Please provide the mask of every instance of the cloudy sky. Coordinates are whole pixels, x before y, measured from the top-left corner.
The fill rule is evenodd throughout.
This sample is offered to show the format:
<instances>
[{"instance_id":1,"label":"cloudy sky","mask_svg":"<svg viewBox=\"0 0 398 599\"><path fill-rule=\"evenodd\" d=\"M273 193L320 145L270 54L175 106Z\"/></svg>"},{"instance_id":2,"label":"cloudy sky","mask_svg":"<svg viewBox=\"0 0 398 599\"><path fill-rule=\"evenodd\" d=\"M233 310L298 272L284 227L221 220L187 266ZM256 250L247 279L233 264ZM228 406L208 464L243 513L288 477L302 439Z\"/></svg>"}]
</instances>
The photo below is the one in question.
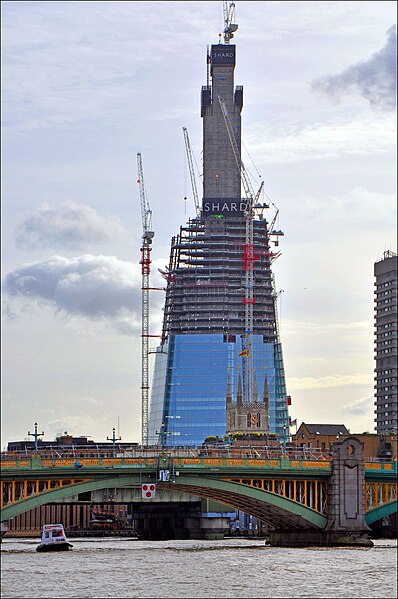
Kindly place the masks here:
<instances>
[{"instance_id":1,"label":"cloudy sky","mask_svg":"<svg viewBox=\"0 0 398 599\"><path fill-rule=\"evenodd\" d=\"M170 237L195 213L182 129L188 127L200 189L202 126L200 115L200 87L206 83L206 45L218 42L223 26L222 2L127 2L6 2L2 2L2 151L2 447L10 440L24 439L36 420L48 440L63 431L104 441L114 426L124 441L140 441L141 276L139 263L142 228L137 173L137 153L142 152L147 197L154 214L153 286L164 286L157 270L168 263ZM396 68L396 2L376 1L236 2L237 85L244 85L243 133L245 165L255 179L262 175L267 195L279 210L277 227L284 231L280 256L274 263L288 392L292 397L291 416L300 422L345 424L352 432L373 431L373 267L387 249L396 251ZM151 334L159 334L164 293L156 290L151 295Z\"/></svg>"}]
</instances>

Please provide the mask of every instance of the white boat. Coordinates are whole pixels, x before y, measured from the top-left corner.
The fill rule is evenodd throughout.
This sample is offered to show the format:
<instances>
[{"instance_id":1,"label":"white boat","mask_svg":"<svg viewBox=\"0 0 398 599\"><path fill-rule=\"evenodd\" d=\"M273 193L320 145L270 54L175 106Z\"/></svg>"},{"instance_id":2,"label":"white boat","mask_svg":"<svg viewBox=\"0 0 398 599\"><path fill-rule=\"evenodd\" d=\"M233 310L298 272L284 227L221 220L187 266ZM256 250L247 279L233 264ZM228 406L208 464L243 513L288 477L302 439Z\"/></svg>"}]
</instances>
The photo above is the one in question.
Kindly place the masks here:
<instances>
[{"instance_id":1,"label":"white boat","mask_svg":"<svg viewBox=\"0 0 398 599\"><path fill-rule=\"evenodd\" d=\"M59 551L64 551L68 550L74 546L68 542L65 533L64 528L62 524L48 524L43 526L41 541L40 545L37 546L36 551L42 552Z\"/></svg>"}]
</instances>

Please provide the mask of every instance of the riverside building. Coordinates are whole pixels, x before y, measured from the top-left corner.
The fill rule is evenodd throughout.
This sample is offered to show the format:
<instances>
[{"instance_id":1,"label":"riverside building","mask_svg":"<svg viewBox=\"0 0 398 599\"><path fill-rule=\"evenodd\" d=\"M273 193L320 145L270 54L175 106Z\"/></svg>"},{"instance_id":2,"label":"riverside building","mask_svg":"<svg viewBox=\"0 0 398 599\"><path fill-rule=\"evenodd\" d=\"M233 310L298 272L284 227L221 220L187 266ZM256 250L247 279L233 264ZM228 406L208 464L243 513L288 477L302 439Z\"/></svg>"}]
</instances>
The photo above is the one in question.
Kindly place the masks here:
<instances>
[{"instance_id":1,"label":"riverside building","mask_svg":"<svg viewBox=\"0 0 398 599\"><path fill-rule=\"evenodd\" d=\"M398 310L397 306L398 298L398 255L390 251L385 251L382 259L374 264L375 286L375 405L375 428L377 433L382 436L391 433L397 433L397 405L398 401L397 392L398 328Z\"/></svg>"},{"instance_id":2,"label":"riverside building","mask_svg":"<svg viewBox=\"0 0 398 599\"><path fill-rule=\"evenodd\" d=\"M201 116L203 120L203 192L202 203L195 216L188 221L171 240L170 259L163 275L167 282L161 343L156 350L148 424L148 442L153 445L161 440L167 446L192 446L201 444L208 435L224 436L227 429L227 395L230 406L241 395L246 404L252 403L256 416L249 425L255 430L275 433L281 442L288 437L288 412L282 349L278 331L275 289L271 264L278 254L275 250L282 232L274 229L275 218L266 220L271 207L263 202L259 193L250 196L242 178L245 172L241 164L241 113L243 105L243 87L234 85L236 48L224 34L224 43L212 45L207 54L207 84L201 89ZM258 401L266 402L266 411L258 409ZM264 387L267 391L266 401L263 392Z\"/></svg>"}]
</instances>

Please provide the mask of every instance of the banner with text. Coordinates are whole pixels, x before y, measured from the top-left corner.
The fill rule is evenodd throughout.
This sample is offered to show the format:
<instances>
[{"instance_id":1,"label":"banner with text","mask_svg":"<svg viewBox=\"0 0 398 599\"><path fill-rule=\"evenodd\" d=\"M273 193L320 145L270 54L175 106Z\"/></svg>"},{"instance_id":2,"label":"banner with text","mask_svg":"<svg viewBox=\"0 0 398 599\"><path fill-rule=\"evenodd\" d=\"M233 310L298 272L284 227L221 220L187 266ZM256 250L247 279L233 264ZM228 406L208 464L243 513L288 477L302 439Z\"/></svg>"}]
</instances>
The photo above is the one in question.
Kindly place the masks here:
<instances>
[{"instance_id":1,"label":"banner with text","mask_svg":"<svg viewBox=\"0 0 398 599\"><path fill-rule=\"evenodd\" d=\"M245 198L211 198L207 199L203 199L202 206L202 212L203 216L218 215L222 215L225 217L234 217L244 216L244 214L247 209L247 202Z\"/></svg>"}]
</instances>

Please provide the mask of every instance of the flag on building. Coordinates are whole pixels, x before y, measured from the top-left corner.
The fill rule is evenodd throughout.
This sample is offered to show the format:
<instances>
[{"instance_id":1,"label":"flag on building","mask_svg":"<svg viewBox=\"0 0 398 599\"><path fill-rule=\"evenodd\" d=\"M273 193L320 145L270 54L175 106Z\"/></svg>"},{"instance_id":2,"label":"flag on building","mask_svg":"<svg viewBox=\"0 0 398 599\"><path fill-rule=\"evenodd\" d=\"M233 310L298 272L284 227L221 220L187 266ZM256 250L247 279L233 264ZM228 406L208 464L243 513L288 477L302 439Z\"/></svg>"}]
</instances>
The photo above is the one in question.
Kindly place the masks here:
<instances>
[{"instance_id":1,"label":"flag on building","mask_svg":"<svg viewBox=\"0 0 398 599\"><path fill-rule=\"evenodd\" d=\"M287 396L287 405L290 406L291 404L291 396Z\"/></svg>"},{"instance_id":2,"label":"flag on building","mask_svg":"<svg viewBox=\"0 0 398 599\"><path fill-rule=\"evenodd\" d=\"M246 349L242 351L239 355L240 356L245 356L243 357L249 356L250 350L248 349Z\"/></svg>"},{"instance_id":3,"label":"flag on building","mask_svg":"<svg viewBox=\"0 0 398 599\"><path fill-rule=\"evenodd\" d=\"M291 418L289 418L289 422L290 426L293 426L297 427L297 419L291 420Z\"/></svg>"}]
</instances>

